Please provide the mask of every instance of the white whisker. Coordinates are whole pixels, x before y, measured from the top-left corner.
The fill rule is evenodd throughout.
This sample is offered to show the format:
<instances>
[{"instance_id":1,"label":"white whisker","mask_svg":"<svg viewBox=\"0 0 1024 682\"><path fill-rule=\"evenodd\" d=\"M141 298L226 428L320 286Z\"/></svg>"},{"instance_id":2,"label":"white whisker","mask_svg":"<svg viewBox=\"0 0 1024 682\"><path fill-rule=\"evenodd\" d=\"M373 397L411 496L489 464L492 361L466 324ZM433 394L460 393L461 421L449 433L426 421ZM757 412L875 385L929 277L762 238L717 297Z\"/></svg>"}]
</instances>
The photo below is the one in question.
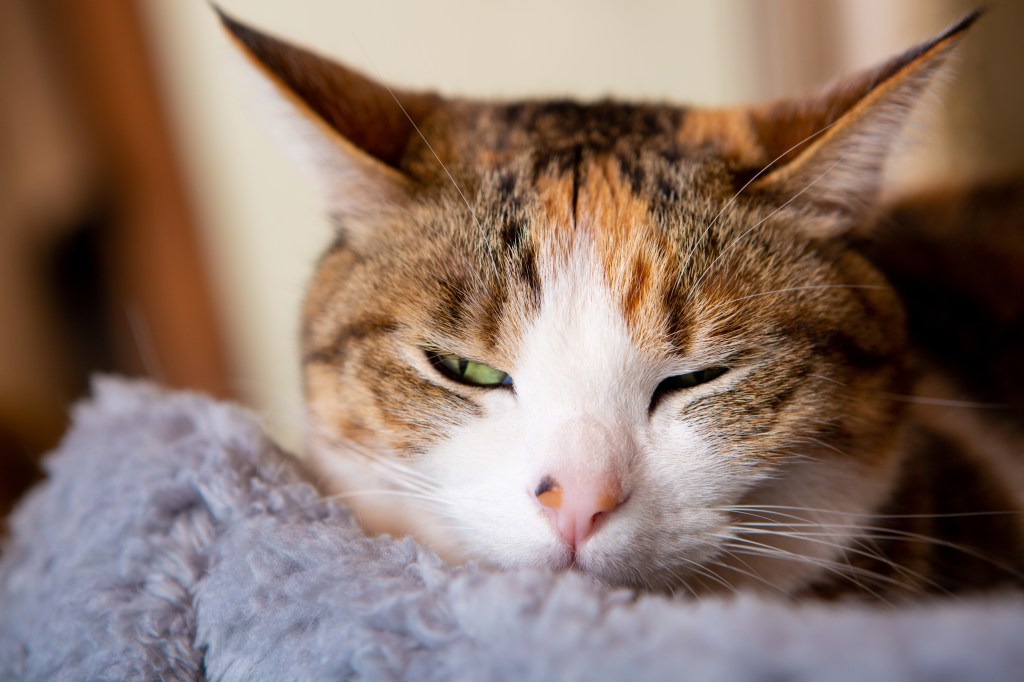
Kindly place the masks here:
<instances>
[{"instance_id":1,"label":"white whisker","mask_svg":"<svg viewBox=\"0 0 1024 682\"><path fill-rule=\"evenodd\" d=\"M903 566L887 557L879 551L873 550L862 545L859 547L834 541L837 533L817 532L799 532L788 528L784 531L773 530L766 528L751 528L745 525L741 535L766 535L794 539L838 550L845 560L851 555L861 556L867 559L876 561L907 577L921 582L939 591L949 592L940 585L923 574ZM851 540L860 540L867 536L853 536L843 535L844 539Z\"/></svg>"},{"instance_id":2,"label":"white whisker","mask_svg":"<svg viewBox=\"0 0 1024 682\"><path fill-rule=\"evenodd\" d=\"M849 516L849 512L837 509L780 505L766 505L762 504L752 505L737 504L725 506L701 508L700 511L734 512L743 513L749 510L766 514L774 514L807 522L807 518L787 514L782 512L797 511L809 512L816 514L828 514ZM1017 515L1024 514L1024 511L1012 510L988 511L953 513L890 514L870 514L871 518L884 519L923 519L1010 515Z\"/></svg>"},{"instance_id":3,"label":"white whisker","mask_svg":"<svg viewBox=\"0 0 1024 682\"><path fill-rule=\"evenodd\" d=\"M836 285L813 285L793 287L757 293L735 298L728 301L725 303L733 303L764 296L795 292L836 289L886 289L887 287L879 285L834 284Z\"/></svg>"},{"instance_id":4,"label":"white whisker","mask_svg":"<svg viewBox=\"0 0 1024 682\"><path fill-rule=\"evenodd\" d=\"M732 542L725 543L726 546L735 551L752 555L810 564L850 582L860 589L871 594L883 602L889 603L867 585L857 580L857 578L865 578L899 588L907 588L906 584L889 576L841 562L801 554L751 540L747 538L738 537Z\"/></svg>"},{"instance_id":5,"label":"white whisker","mask_svg":"<svg viewBox=\"0 0 1024 682\"><path fill-rule=\"evenodd\" d=\"M886 393L882 392L877 395L890 400L918 404L948 407L958 407L982 409L991 409L995 410L1004 409L1009 409L1012 405L1004 403L996 403L978 402L922 396L906 395Z\"/></svg>"}]
</instances>

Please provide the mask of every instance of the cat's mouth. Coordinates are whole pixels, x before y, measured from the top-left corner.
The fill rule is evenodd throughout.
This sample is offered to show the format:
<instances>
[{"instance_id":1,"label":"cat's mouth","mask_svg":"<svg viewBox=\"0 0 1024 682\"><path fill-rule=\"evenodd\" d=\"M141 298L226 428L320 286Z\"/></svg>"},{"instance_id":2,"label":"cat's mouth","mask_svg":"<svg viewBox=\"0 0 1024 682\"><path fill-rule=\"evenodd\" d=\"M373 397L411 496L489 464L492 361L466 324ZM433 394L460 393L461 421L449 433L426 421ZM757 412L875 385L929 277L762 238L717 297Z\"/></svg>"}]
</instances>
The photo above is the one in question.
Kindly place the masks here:
<instances>
[{"instance_id":1,"label":"cat's mouth","mask_svg":"<svg viewBox=\"0 0 1024 682\"><path fill-rule=\"evenodd\" d=\"M643 580L631 579L631 575L638 575L634 568L630 568L628 562L624 562L616 568L614 559L610 562L588 559L586 551L569 551L569 557L562 566L557 567L556 570L579 574L610 588L621 588L640 591L673 593L675 589L673 585L677 586L683 582L678 576L670 583L659 580L656 574L650 574Z\"/></svg>"},{"instance_id":2,"label":"cat's mouth","mask_svg":"<svg viewBox=\"0 0 1024 682\"><path fill-rule=\"evenodd\" d=\"M730 591L731 575L719 572L723 555L728 553L710 537L721 532L708 529L694 530L681 536L664 537L657 541L644 542L642 538L620 528L610 529L615 531L609 537L599 534L575 548L563 545L560 550L549 555L549 565L553 570L571 572L586 576L608 587L678 595Z\"/></svg>"}]
</instances>

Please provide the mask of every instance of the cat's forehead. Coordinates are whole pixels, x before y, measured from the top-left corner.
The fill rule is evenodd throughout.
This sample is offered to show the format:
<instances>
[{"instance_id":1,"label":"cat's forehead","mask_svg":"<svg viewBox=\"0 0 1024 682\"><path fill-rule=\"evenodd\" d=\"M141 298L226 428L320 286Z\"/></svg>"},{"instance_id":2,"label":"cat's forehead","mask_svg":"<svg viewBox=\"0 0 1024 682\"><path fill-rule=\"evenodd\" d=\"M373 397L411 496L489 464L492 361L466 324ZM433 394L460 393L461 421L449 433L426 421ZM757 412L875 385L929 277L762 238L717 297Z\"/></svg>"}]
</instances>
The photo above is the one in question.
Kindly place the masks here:
<instances>
[{"instance_id":1,"label":"cat's forehead","mask_svg":"<svg viewBox=\"0 0 1024 682\"><path fill-rule=\"evenodd\" d=\"M609 101L586 104L563 100L510 103L488 106L469 113L467 129L473 140L471 144L497 152L494 157L498 163L505 154L513 155L525 152L529 153L537 171L550 170L565 172L578 165L582 156L613 156L629 167L634 166L641 150L661 153L670 161L676 160L680 154L678 141L685 110L679 107L615 102Z\"/></svg>"},{"instance_id":2,"label":"cat's forehead","mask_svg":"<svg viewBox=\"0 0 1024 682\"><path fill-rule=\"evenodd\" d=\"M723 172L725 166L745 166L765 157L746 113L740 110L704 110L664 104L622 102L609 100L585 103L568 100L538 100L502 103L452 101L422 124L421 134L411 139L402 164L421 180L449 181L449 171L468 184L473 184L477 176L517 169L520 181L529 184L544 176L580 172L591 159L613 159L631 191L638 194L666 181L662 171L707 166Z\"/></svg>"},{"instance_id":3,"label":"cat's forehead","mask_svg":"<svg viewBox=\"0 0 1024 682\"><path fill-rule=\"evenodd\" d=\"M421 238L430 233L437 239L438 267L446 273L459 271L455 306L432 307L423 328L437 327L439 318L445 321L444 328L459 329L468 325L467 337L490 347L500 347L510 360L517 355L522 337L569 291L573 304L581 314L591 307L589 301L606 300L614 317L631 338L632 348L678 353L693 351L695 338L717 335L721 312L734 313L731 301L772 276L757 266L757 257L731 262L729 282L722 283L712 261L732 237L731 214L709 229L724 202L679 164L661 181L672 190L635 191L630 174L615 154L584 155L565 168L552 166L536 174L506 169L492 178L481 201L476 201L476 225L457 196L450 199L449 210L432 212L442 229L415 232ZM732 251L736 254L765 248L761 238L753 237ZM708 272L699 295L691 295L695 282ZM653 178L663 170L650 169Z\"/></svg>"},{"instance_id":4,"label":"cat's forehead","mask_svg":"<svg viewBox=\"0 0 1024 682\"><path fill-rule=\"evenodd\" d=\"M719 216L736 192L728 162L740 157L745 122L723 114L668 106L614 103L533 102L502 105L464 104L424 127L419 150L412 144L405 161L419 179L432 178L436 190L447 196L439 212L435 200L428 200L431 230L416 229L419 240L433 233L445 271L471 268L460 275L462 292L458 309L474 311L462 318L516 318L520 323L489 326L488 345L500 344L498 329L523 331L539 313L553 286L565 286L568 275L586 273L586 286L608 295L638 346L684 349L701 330L715 324L706 312L743 293L735 287L715 287L718 272L708 268L723 245L735 237L739 206ZM760 235L744 238L740 252L763 246ZM688 294L706 269L709 273L699 298ZM394 248L391 236L381 235L388 248ZM576 268L582 258L596 267ZM510 354L517 341L508 340ZM456 247L466 251L453 258Z\"/></svg>"},{"instance_id":5,"label":"cat's forehead","mask_svg":"<svg viewBox=\"0 0 1024 682\"><path fill-rule=\"evenodd\" d=\"M691 349L701 312L715 306L713 300L732 295L709 285L699 300L687 297L696 277L710 266L709 254L719 250L722 239L706 231L722 202L701 183L690 180L677 164L669 177L666 169L649 165L633 172L614 154L603 154L580 160L573 168L559 175L553 172L540 176L536 184L537 197L524 241L531 245L544 292L564 285L565 276L586 279L581 284L607 297L638 348ZM654 177L636 188L635 173L647 173Z\"/></svg>"}]
</instances>

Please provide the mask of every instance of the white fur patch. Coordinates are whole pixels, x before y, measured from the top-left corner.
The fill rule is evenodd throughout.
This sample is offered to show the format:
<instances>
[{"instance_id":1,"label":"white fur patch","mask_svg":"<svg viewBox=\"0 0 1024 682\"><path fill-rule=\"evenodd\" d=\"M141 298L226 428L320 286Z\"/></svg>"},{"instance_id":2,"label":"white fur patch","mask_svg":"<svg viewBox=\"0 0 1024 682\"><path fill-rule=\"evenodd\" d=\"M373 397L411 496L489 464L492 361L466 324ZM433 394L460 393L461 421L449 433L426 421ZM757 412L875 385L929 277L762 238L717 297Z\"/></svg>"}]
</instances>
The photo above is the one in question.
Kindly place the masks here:
<instances>
[{"instance_id":1,"label":"white fur patch","mask_svg":"<svg viewBox=\"0 0 1024 682\"><path fill-rule=\"evenodd\" d=\"M581 240L561 267L542 263L543 298L540 312L526 334L513 373L516 393L498 392L488 395L487 416L464 429L429 455L426 473L444 489L466 558L482 558L501 565L563 566L571 556L534 496L539 480L553 472L611 472L621 480L629 502L611 514L579 551L576 563L605 577L622 580L619 557L639 542L658 554L658 538L665 537L664 549L679 556L706 544L701 531L720 523L719 515L702 509L719 501L723 469L684 420L651 420L647 410L665 362L635 345L608 288L596 254L588 242Z\"/></svg>"}]
</instances>

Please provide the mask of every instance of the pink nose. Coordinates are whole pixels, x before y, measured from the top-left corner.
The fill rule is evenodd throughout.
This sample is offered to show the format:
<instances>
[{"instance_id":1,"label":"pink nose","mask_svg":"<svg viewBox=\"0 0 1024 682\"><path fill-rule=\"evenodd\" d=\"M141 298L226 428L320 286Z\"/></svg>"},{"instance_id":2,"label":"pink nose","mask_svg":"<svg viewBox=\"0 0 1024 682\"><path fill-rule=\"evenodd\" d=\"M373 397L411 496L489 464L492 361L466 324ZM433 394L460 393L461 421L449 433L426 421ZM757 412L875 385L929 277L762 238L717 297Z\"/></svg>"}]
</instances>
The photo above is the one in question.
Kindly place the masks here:
<instances>
[{"instance_id":1,"label":"pink nose","mask_svg":"<svg viewBox=\"0 0 1024 682\"><path fill-rule=\"evenodd\" d=\"M574 552L592 534L599 519L604 515L618 508L624 501L621 484L617 477L608 475L589 481L574 481L572 485L563 486L549 475L542 479L535 492L537 499L545 508L556 530Z\"/></svg>"}]
</instances>

